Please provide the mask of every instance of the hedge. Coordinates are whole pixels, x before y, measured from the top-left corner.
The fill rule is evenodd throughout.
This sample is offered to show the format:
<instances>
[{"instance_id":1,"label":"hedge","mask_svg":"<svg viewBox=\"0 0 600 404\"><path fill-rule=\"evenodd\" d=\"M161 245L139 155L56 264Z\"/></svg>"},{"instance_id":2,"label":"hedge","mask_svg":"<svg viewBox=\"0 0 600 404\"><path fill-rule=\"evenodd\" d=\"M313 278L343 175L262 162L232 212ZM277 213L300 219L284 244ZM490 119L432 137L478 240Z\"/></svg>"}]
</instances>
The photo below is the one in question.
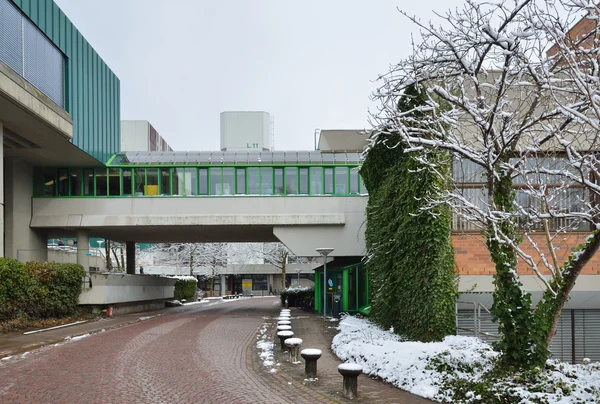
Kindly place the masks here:
<instances>
[{"instance_id":1,"label":"hedge","mask_svg":"<svg viewBox=\"0 0 600 404\"><path fill-rule=\"evenodd\" d=\"M285 300L288 299L288 306L296 306L300 305L305 298L314 296L314 287L301 287L299 288L289 288L283 289L280 295L281 303L282 307L285 307Z\"/></svg>"},{"instance_id":2,"label":"hedge","mask_svg":"<svg viewBox=\"0 0 600 404\"><path fill-rule=\"evenodd\" d=\"M192 276L182 276L180 277L173 277L177 279L175 284L174 299L179 300L194 300L196 296L197 290L197 279Z\"/></svg>"},{"instance_id":3,"label":"hedge","mask_svg":"<svg viewBox=\"0 0 600 404\"><path fill-rule=\"evenodd\" d=\"M82 289L82 282L86 272L81 265L73 264L45 263L29 262L25 264L11 258L0 258L0 321L12 320L18 318L27 318L34 319L63 317L74 313L78 305L78 299Z\"/></svg>"}]
</instances>

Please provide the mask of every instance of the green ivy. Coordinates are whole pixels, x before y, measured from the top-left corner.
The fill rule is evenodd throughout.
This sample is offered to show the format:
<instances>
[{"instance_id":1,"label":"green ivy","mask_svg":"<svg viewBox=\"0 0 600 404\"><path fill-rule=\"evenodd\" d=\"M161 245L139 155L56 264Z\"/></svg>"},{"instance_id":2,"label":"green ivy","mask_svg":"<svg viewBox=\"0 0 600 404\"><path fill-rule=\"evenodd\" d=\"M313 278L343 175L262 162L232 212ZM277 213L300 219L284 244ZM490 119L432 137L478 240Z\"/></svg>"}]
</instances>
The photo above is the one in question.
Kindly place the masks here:
<instances>
[{"instance_id":1,"label":"green ivy","mask_svg":"<svg viewBox=\"0 0 600 404\"><path fill-rule=\"evenodd\" d=\"M174 295L174 299L179 300L193 300L196 295L197 291L197 280L193 279L178 279L175 284Z\"/></svg>"},{"instance_id":2,"label":"green ivy","mask_svg":"<svg viewBox=\"0 0 600 404\"><path fill-rule=\"evenodd\" d=\"M448 187L447 179L451 173L451 160L447 154L435 150L429 158L436 163L438 173L418 162L409 154L404 153L404 147L398 134L380 134L368 152L360 171L369 193L366 228L365 233L368 259L366 265L369 271L371 304L371 315L374 321L386 328L393 327L395 332L411 339L422 341L436 341L455 333L455 301L457 294L457 280L451 236L451 212L448 206L440 205L427 212L421 210L427 197L434 197L438 190ZM413 88L408 90L399 104L400 109L406 111L423 102L423 96Z\"/></svg>"}]
</instances>

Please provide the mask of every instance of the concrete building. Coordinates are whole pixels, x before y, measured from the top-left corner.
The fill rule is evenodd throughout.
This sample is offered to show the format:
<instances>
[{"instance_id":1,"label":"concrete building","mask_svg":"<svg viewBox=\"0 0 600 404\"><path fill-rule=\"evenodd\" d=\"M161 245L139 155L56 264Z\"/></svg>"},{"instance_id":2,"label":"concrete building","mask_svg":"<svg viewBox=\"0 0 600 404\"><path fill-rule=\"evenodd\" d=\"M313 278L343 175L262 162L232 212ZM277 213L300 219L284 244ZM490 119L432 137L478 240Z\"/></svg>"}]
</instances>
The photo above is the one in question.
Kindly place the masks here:
<instances>
[{"instance_id":1,"label":"concrete building","mask_svg":"<svg viewBox=\"0 0 600 404\"><path fill-rule=\"evenodd\" d=\"M171 147L149 122L145 120L122 120L120 123L121 134L120 151L174 151Z\"/></svg>"},{"instance_id":2,"label":"concrete building","mask_svg":"<svg viewBox=\"0 0 600 404\"><path fill-rule=\"evenodd\" d=\"M273 137L272 130L272 121L269 113L260 111L227 111L220 114L220 146L221 151L231 151L258 150L267 151L272 150L272 141Z\"/></svg>"}]
</instances>

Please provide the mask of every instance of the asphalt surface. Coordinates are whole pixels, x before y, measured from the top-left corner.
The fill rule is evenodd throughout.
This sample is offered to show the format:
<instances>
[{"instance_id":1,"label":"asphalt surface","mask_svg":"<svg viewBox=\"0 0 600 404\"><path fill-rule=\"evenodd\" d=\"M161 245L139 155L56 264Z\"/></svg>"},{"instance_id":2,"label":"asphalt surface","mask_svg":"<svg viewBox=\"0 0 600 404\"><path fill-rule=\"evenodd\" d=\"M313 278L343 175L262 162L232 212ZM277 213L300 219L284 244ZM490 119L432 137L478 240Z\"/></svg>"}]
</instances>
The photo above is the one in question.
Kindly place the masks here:
<instances>
[{"instance_id":1,"label":"asphalt surface","mask_svg":"<svg viewBox=\"0 0 600 404\"><path fill-rule=\"evenodd\" d=\"M275 339L275 323L280 309L278 299L273 297L220 301L206 304L119 317L28 336L13 334L0 337L0 383L0 403L303 403L351 402L341 396L342 378L337 372L338 360L329 349L335 330L335 323L324 322L320 316L292 309L292 324L296 336L304 339L303 348L317 348L323 350L323 356L319 361L319 380L307 382L303 377L304 364L289 363L287 353L280 352L278 342L274 350L275 372L265 366L256 345L266 331L269 341ZM359 379L359 399L352 402L421 404L431 402L362 375ZM65 339L65 335L84 336Z\"/></svg>"}]
</instances>

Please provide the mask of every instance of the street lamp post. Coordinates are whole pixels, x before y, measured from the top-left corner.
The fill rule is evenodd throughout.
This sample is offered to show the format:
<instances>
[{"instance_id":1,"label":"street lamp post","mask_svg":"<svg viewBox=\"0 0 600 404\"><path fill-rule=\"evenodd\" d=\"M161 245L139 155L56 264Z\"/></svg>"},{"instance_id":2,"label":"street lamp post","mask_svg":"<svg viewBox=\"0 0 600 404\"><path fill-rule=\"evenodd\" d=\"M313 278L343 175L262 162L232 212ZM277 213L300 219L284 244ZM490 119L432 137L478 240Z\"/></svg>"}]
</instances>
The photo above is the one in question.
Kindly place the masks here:
<instances>
[{"instance_id":1,"label":"street lamp post","mask_svg":"<svg viewBox=\"0 0 600 404\"><path fill-rule=\"evenodd\" d=\"M327 285L326 268L327 256L335 249L331 248L317 248L316 251L323 256L324 277L323 294L324 294L323 299L323 316L325 320L326 318L326 305Z\"/></svg>"}]
</instances>

